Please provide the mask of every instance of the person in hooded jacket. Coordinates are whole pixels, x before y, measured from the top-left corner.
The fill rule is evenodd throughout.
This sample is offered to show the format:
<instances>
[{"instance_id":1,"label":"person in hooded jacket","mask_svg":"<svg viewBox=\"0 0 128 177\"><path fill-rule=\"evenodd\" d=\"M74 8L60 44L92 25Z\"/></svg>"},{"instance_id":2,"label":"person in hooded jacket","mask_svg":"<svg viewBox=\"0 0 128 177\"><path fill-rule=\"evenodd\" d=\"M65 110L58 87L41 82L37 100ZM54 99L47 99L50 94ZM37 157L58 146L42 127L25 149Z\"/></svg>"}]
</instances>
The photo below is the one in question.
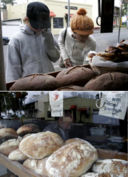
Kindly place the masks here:
<instances>
[{"instance_id":1,"label":"person in hooded jacket","mask_svg":"<svg viewBox=\"0 0 128 177\"><path fill-rule=\"evenodd\" d=\"M25 24L21 29L19 33L13 36L13 37L10 41L8 47L8 57L6 71L6 82L11 82L25 76L37 73L45 73L54 71L54 68L52 62L56 62L59 58L60 54L58 48L56 44L57 44L50 31L50 12L48 7L44 4L40 2L32 2L28 4L27 8L26 17L24 18L24 22Z\"/></svg>"},{"instance_id":2,"label":"person in hooded jacket","mask_svg":"<svg viewBox=\"0 0 128 177\"><path fill-rule=\"evenodd\" d=\"M90 51L95 51L96 47L96 42L94 38L91 34L93 34L94 26L94 24L91 18L87 16L87 12L86 9L82 8L80 8L77 12L77 13L72 16L70 22L70 27L65 28L61 30L59 35L58 42L60 50L60 54L61 56L59 60L59 64L61 68L65 67L67 68L73 66L86 64L87 63L86 58L88 55Z\"/></svg>"}]
</instances>

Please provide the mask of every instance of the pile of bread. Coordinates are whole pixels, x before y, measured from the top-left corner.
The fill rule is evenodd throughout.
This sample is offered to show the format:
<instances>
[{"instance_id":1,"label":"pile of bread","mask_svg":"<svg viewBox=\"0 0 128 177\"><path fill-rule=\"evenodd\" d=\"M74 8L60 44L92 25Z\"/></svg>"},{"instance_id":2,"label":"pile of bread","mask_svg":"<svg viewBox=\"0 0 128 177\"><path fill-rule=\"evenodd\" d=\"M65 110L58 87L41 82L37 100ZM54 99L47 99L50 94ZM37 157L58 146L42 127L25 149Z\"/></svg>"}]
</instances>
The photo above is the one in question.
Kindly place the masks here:
<instances>
[{"instance_id":1,"label":"pile of bread","mask_svg":"<svg viewBox=\"0 0 128 177\"><path fill-rule=\"evenodd\" d=\"M43 177L120 177L126 177L128 174L128 161L117 159L98 160L98 154L96 148L86 141L78 138L70 139L64 142L58 134L47 131L45 132L39 132L38 126L30 124L32 125L25 125L21 127L16 131L11 128L4 128L0 129L0 140L2 140L0 146L0 152L8 156L9 159L21 162L25 168L27 168L34 172ZM35 134L35 128L37 132ZM9 138L7 141L7 137Z\"/></svg>"},{"instance_id":2,"label":"pile of bread","mask_svg":"<svg viewBox=\"0 0 128 177\"><path fill-rule=\"evenodd\" d=\"M109 47L105 52L102 52L92 55L90 60L89 65L76 66L65 69L59 72L54 73L50 74L33 74L29 76L24 77L15 81L14 82L10 88L10 90L64 90L68 90L68 91L72 90L76 91L97 90L128 90L128 41L123 41L115 47L113 46Z\"/></svg>"}]
</instances>

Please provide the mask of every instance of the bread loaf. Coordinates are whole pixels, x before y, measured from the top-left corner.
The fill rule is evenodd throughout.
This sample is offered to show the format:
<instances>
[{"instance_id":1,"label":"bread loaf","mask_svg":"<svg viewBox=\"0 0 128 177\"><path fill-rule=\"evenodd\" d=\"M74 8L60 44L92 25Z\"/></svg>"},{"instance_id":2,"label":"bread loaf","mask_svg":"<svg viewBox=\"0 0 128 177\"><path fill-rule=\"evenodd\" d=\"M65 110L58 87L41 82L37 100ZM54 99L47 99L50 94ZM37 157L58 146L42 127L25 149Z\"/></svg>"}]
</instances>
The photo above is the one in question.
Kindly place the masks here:
<instances>
[{"instance_id":1,"label":"bread loaf","mask_svg":"<svg viewBox=\"0 0 128 177\"><path fill-rule=\"evenodd\" d=\"M0 144L10 139L17 138L18 135L17 134L15 130L11 128L1 128L0 131Z\"/></svg>"},{"instance_id":2,"label":"bread loaf","mask_svg":"<svg viewBox=\"0 0 128 177\"><path fill-rule=\"evenodd\" d=\"M91 172L89 173L87 173L81 176L82 177L114 177L114 176L108 173L104 173L100 174Z\"/></svg>"},{"instance_id":3,"label":"bread loaf","mask_svg":"<svg viewBox=\"0 0 128 177\"><path fill-rule=\"evenodd\" d=\"M55 133L47 131L45 132L44 132L33 134L24 138L23 139L20 144L19 147L19 148L27 157L35 159L41 159L47 156L48 156L60 147L62 146L63 142L63 141L59 135Z\"/></svg>"},{"instance_id":4,"label":"bread loaf","mask_svg":"<svg viewBox=\"0 0 128 177\"><path fill-rule=\"evenodd\" d=\"M85 90L128 90L128 74L126 74L118 72L114 72L110 73L106 73L101 75L96 78L92 79L86 84L85 84L84 88L85 86Z\"/></svg>"},{"instance_id":5,"label":"bread loaf","mask_svg":"<svg viewBox=\"0 0 128 177\"><path fill-rule=\"evenodd\" d=\"M94 171L92 172L101 173L109 173L115 177L127 177L128 175L128 161L117 159L106 159L104 160L97 160L93 166L92 170Z\"/></svg>"},{"instance_id":6,"label":"bread loaf","mask_svg":"<svg viewBox=\"0 0 128 177\"><path fill-rule=\"evenodd\" d=\"M1 137L12 136L17 137L18 136L15 130L11 128L3 128L1 129L0 130L0 139Z\"/></svg>"},{"instance_id":7,"label":"bread loaf","mask_svg":"<svg viewBox=\"0 0 128 177\"><path fill-rule=\"evenodd\" d=\"M39 132L39 128L38 125L34 124L30 123L32 124L26 124L22 126L17 129L17 134L20 136L24 136L26 134L31 133L35 133Z\"/></svg>"},{"instance_id":8,"label":"bread loaf","mask_svg":"<svg viewBox=\"0 0 128 177\"><path fill-rule=\"evenodd\" d=\"M3 153L3 154L8 156L9 154L9 153L18 148L19 144L19 140L17 139L11 139L6 141L0 145L0 152Z\"/></svg>"},{"instance_id":9,"label":"bread loaf","mask_svg":"<svg viewBox=\"0 0 128 177\"><path fill-rule=\"evenodd\" d=\"M48 177L47 174L47 172L45 166L47 158L43 158L45 159L37 160L32 159L28 159L23 163L23 167L24 166L29 169L32 170L36 173L42 176L42 175L46 177L47 176Z\"/></svg>"},{"instance_id":10,"label":"bread loaf","mask_svg":"<svg viewBox=\"0 0 128 177\"><path fill-rule=\"evenodd\" d=\"M61 87L69 85L77 85L81 86L85 85L85 83L89 81L89 80L95 76L95 72L93 71L89 68L84 67L80 66L75 66L67 69L65 69L58 73L58 75L56 76L58 83L59 87Z\"/></svg>"},{"instance_id":11,"label":"bread loaf","mask_svg":"<svg viewBox=\"0 0 128 177\"><path fill-rule=\"evenodd\" d=\"M85 88L84 87L73 85L69 85L67 86L61 87L56 89L56 90L61 91L81 91Z\"/></svg>"},{"instance_id":12,"label":"bread loaf","mask_svg":"<svg viewBox=\"0 0 128 177\"><path fill-rule=\"evenodd\" d=\"M8 157L10 160L19 161L23 161L27 159L27 155L26 157L19 149L17 149L15 150L11 152L10 152Z\"/></svg>"},{"instance_id":13,"label":"bread loaf","mask_svg":"<svg viewBox=\"0 0 128 177\"><path fill-rule=\"evenodd\" d=\"M33 75L32 75L16 80L15 83L11 86L10 90L53 90L57 88L58 87L57 84L56 78L50 75L42 74L35 74Z\"/></svg>"},{"instance_id":14,"label":"bread loaf","mask_svg":"<svg viewBox=\"0 0 128 177\"><path fill-rule=\"evenodd\" d=\"M95 148L89 143L87 141L81 140L78 141L74 141L63 146L56 151L49 157L48 158L46 162L46 169L48 172L48 176L51 177L78 177L82 174L86 172L92 165L93 163L97 158L97 152Z\"/></svg>"}]
</instances>

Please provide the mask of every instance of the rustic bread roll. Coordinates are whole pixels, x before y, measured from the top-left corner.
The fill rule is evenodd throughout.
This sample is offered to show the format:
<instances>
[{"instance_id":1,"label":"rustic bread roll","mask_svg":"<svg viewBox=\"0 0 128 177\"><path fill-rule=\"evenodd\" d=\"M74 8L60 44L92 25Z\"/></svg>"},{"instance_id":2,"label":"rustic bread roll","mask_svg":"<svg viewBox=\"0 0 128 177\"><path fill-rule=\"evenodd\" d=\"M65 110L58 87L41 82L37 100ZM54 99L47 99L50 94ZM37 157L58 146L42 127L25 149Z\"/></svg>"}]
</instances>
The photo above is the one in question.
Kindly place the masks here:
<instances>
[{"instance_id":1,"label":"rustic bread roll","mask_svg":"<svg viewBox=\"0 0 128 177\"><path fill-rule=\"evenodd\" d=\"M10 152L8 157L10 160L19 161L23 161L27 159L27 155L26 157L19 149L17 149L15 150L11 152Z\"/></svg>"},{"instance_id":2,"label":"rustic bread roll","mask_svg":"<svg viewBox=\"0 0 128 177\"><path fill-rule=\"evenodd\" d=\"M61 91L82 91L84 87L73 85L70 85L62 87L56 89L56 90Z\"/></svg>"},{"instance_id":3,"label":"rustic bread roll","mask_svg":"<svg viewBox=\"0 0 128 177\"><path fill-rule=\"evenodd\" d=\"M78 140L80 141L73 142L65 145L60 148L56 151L49 157L48 158L46 162L46 169L48 172L48 176L51 177L78 177L82 174L86 172L97 158L97 152L95 148L89 143L87 141L81 140L82 141Z\"/></svg>"},{"instance_id":4,"label":"rustic bread roll","mask_svg":"<svg viewBox=\"0 0 128 177\"><path fill-rule=\"evenodd\" d=\"M58 87L57 84L56 78L50 75L42 74L34 74L36 75L32 75L16 80L15 83L11 86L10 90L53 90L57 88Z\"/></svg>"},{"instance_id":5,"label":"rustic bread roll","mask_svg":"<svg viewBox=\"0 0 128 177\"><path fill-rule=\"evenodd\" d=\"M99 173L95 173L89 172L91 173L87 173L81 176L82 177L112 177L114 176L108 173L104 173L100 174Z\"/></svg>"},{"instance_id":6,"label":"rustic bread roll","mask_svg":"<svg viewBox=\"0 0 128 177\"><path fill-rule=\"evenodd\" d=\"M19 144L19 140L17 139L11 139L6 141L0 145L0 152L3 153L3 154L8 156L9 154L9 153L18 148Z\"/></svg>"},{"instance_id":7,"label":"rustic bread roll","mask_svg":"<svg viewBox=\"0 0 128 177\"><path fill-rule=\"evenodd\" d=\"M118 72L113 72L109 73L106 73L99 76L94 79L90 80L86 85L85 83L85 90L128 90L128 74L126 74Z\"/></svg>"},{"instance_id":8,"label":"rustic bread roll","mask_svg":"<svg viewBox=\"0 0 128 177\"><path fill-rule=\"evenodd\" d=\"M0 144L8 140L13 138L17 138L18 136L15 130L11 128L1 128L0 131Z\"/></svg>"},{"instance_id":9,"label":"rustic bread roll","mask_svg":"<svg viewBox=\"0 0 128 177\"><path fill-rule=\"evenodd\" d=\"M47 172L45 166L47 158L43 158L45 159L37 160L32 159L28 159L23 163L23 167L24 166L29 169L34 171L36 173L40 175L47 176Z\"/></svg>"},{"instance_id":10,"label":"rustic bread roll","mask_svg":"<svg viewBox=\"0 0 128 177\"><path fill-rule=\"evenodd\" d=\"M17 137L18 136L15 130L11 128L4 128L0 129L0 138L3 137L9 136L13 136Z\"/></svg>"},{"instance_id":11,"label":"rustic bread roll","mask_svg":"<svg viewBox=\"0 0 128 177\"><path fill-rule=\"evenodd\" d=\"M31 133L35 133L39 132L39 128L38 125L30 123L31 124L26 124L22 126L17 129L17 134L20 136L24 136L26 134Z\"/></svg>"},{"instance_id":12,"label":"rustic bread roll","mask_svg":"<svg viewBox=\"0 0 128 177\"><path fill-rule=\"evenodd\" d=\"M117 159L106 159L104 160L97 160L93 166L92 171L98 173L109 173L115 177L127 177L128 175L128 161Z\"/></svg>"},{"instance_id":13,"label":"rustic bread roll","mask_svg":"<svg viewBox=\"0 0 128 177\"><path fill-rule=\"evenodd\" d=\"M62 146L63 142L63 141L59 135L55 133L47 131L45 132L37 133L26 137L22 140L19 146L19 148L27 157L35 159L41 159L47 156L48 156L60 147Z\"/></svg>"},{"instance_id":14,"label":"rustic bread roll","mask_svg":"<svg viewBox=\"0 0 128 177\"><path fill-rule=\"evenodd\" d=\"M65 69L58 73L58 75L56 77L58 81L59 87L65 86L68 85L77 85L81 86L85 85L85 83L95 76L95 72L93 71L89 68L84 67L80 66L75 66L67 69Z\"/></svg>"}]
</instances>

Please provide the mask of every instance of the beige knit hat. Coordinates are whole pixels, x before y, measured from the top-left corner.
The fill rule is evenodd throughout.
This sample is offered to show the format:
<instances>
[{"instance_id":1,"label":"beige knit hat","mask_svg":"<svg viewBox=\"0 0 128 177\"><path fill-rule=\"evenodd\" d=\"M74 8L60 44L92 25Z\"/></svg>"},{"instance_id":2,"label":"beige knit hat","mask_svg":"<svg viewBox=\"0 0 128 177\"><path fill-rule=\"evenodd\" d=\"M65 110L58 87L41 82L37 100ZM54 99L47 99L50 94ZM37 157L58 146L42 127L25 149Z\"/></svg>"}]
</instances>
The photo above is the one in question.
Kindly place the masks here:
<instances>
[{"instance_id":1,"label":"beige knit hat","mask_svg":"<svg viewBox=\"0 0 128 177\"><path fill-rule=\"evenodd\" d=\"M84 8L80 8L75 15L72 16L70 24L72 31L75 32L80 35L88 35L93 33L94 25L94 24L91 18L90 19L87 15L86 16L87 12Z\"/></svg>"}]
</instances>

